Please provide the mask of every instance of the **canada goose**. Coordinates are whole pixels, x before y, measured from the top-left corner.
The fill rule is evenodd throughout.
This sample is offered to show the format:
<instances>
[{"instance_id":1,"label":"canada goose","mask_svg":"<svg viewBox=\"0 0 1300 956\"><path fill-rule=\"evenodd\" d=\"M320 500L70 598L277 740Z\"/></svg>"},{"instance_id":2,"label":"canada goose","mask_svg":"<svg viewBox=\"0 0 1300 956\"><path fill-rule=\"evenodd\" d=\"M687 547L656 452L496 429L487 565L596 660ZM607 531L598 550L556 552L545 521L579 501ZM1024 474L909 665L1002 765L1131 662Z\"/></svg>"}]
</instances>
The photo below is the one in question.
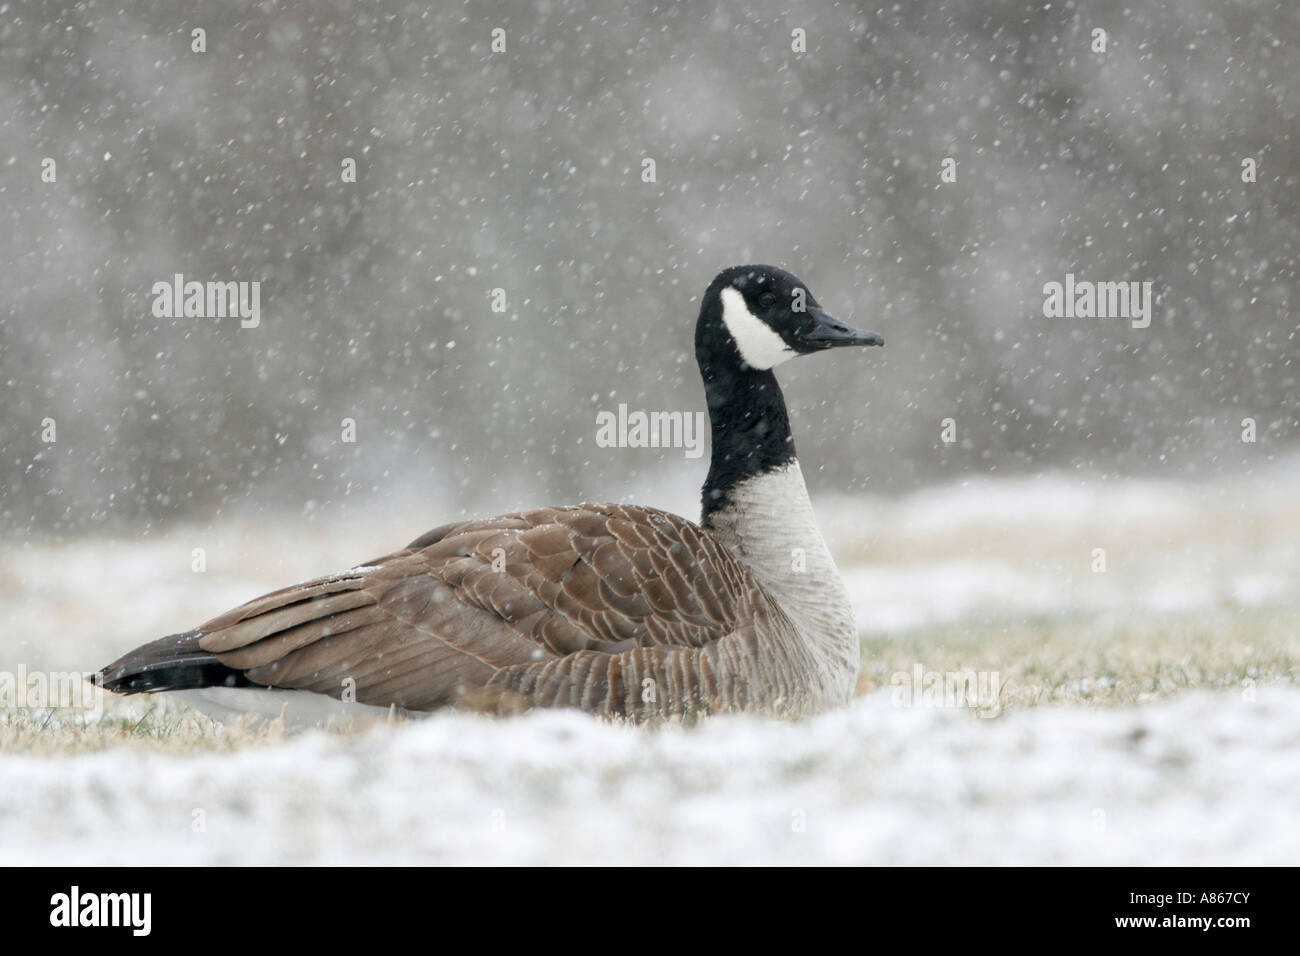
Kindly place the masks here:
<instances>
[{"instance_id":1,"label":"canada goose","mask_svg":"<svg viewBox=\"0 0 1300 956\"><path fill-rule=\"evenodd\" d=\"M860 654L849 598L815 520L793 445L785 402L772 369L791 357L843 346L884 345L881 336L851 328L826 313L799 279L775 267L755 265L729 268L716 276L704 294L694 337L711 422L712 452L699 525L655 508L608 504L550 507L445 525L418 538L404 549L346 571L264 595L189 631L140 646L101 671L104 687L122 693L171 691L219 718L251 710L274 716L289 695L286 718L309 723L330 711L301 707L300 701L425 711L458 704L504 711L525 707L572 707L605 716L639 719L749 709L795 717L849 702L855 686Z\"/></svg>"}]
</instances>

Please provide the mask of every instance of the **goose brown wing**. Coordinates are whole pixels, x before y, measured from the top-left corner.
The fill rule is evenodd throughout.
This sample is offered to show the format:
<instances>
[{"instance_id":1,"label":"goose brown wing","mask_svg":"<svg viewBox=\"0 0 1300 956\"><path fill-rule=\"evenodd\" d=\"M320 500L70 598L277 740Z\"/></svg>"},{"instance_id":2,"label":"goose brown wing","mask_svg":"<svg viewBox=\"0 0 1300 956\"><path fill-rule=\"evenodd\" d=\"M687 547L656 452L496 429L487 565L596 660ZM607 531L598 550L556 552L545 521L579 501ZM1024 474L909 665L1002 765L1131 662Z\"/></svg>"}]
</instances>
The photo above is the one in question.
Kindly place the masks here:
<instances>
[{"instance_id":1,"label":"goose brown wing","mask_svg":"<svg viewBox=\"0 0 1300 956\"><path fill-rule=\"evenodd\" d=\"M310 690L340 698L351 688L359 702L430 710L495 684L493 677L539 667L551 674L618 670L617 656L649 667L706 649L728 636L752 629L753 618L778 615L746 568L706 532L683 518L653 509L616 505L588 505L565 508L545 508L438 528L399 552L345 572L265 595L200 626L199 646L256 684Z\"/></svg>"}]
</instances>

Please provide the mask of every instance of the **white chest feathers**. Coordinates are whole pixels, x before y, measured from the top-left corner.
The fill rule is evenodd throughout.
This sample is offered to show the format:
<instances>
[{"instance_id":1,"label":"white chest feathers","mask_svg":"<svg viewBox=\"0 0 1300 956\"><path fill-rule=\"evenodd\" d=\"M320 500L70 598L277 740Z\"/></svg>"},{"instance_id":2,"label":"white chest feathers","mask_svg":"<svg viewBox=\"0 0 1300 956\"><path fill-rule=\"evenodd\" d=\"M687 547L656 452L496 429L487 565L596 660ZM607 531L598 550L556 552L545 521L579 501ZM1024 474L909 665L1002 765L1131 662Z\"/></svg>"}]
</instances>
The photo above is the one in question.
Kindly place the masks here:
<instances>
[{"instance_id":1,"label":"white chest feathers","mask_svg":"<svg viewBox=\"0 0 1300 956\"><path fill-rule=\"evenodd\" d=\"M750 567L758 581L771 593L811 644L852 678L857 673L859 651L850 600L833 559L819 531L797 460L788 465L753 477L730 491L729 504L709 517L710 531Z\"/></svg>"}]
</instances>

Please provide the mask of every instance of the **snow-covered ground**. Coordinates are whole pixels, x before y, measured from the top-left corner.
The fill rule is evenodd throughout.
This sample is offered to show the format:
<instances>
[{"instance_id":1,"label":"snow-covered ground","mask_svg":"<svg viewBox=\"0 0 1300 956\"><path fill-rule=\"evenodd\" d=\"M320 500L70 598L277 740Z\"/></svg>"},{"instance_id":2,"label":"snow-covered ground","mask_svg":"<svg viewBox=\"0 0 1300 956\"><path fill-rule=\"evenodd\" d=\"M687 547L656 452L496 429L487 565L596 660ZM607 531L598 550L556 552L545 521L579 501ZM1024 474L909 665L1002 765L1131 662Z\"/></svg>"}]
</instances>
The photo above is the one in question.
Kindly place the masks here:
<instances>
[{"instance_id":1,"label":"snow-covered ground","mask_svg":"<svg viewBox=\"0 0 1300 956\"><path fill-rule=\"evenodd\" d=\"M1258 476L1211 484L1124 479L1105 481L1055 474L1009 479L984 479L921 491L894 502L858 498L837 501L826 528L854 597L859 626L865 633L890 632L969 619L1116 612L1136 614L1282 606L1300 609L1300 459L1293 459Z\"/></svg>"},{"instance_id":2,"label":"snow-covered ground","mask_svg":"<svg viewBox=\"0 0 1300 956\"><path fill-rule=\"evenodd\" d=\"M1262 689L1252 703L1236 693L1193 693L1137 709L1038 708L987 721L965 711L895 707L888 691L872 693L849 710L793 725L743 717L717 718L695 728L647 731L598 723L578 713L539 713L510 721L450 715L343 737L314 733L271 746L189 757L122 749L59 759L10 754L0 759L0 864L204 863L759 864L976 864L981 863L1294 864L1300 853L1300 688Z\"/></svg>"},{"instance_id":3,"label":"snow-covered ground","mask_svg":"<svg viewBox=\"0 0 1300 956\"><path fill-rule=\"evenodd\" d=\"M1273 678L1236 690L1190 691L1124 709L1048 704L1014 708L991 720L966 709L897 706L888 687L867 693L851 710L792 725L744 716L712 719L692 728L647 730L599 724L579 714L546 713L502 721L451 714L344 736L318 733L230 748L70 747L37 756L9 743L0 754L0 863L328 863L447 862L484 863L1292 863L1300 857L1300 690L1295 685L1295 655L1272 647ZM1300 615L1300 467L1292 461L1264 475L1211 485L1086 480L1060 475L953 485L894 500L861 498L818 501L822 520L852 590L861 627L877 648L921 627L955 635L988 621L1057 618L1053 641L1090 616L1142 620L1166 614L1263 612L1283 634ZM344 523L287 517L173 528L144 540L93 538L61 545L17 543L0 551L0 669L92 669L146 639L183 629L268 589L347 566L390 550L446 517L432 510L421 520L391 511ZM1151 666L1178 670L1181 651L1173 644L1151 647ZM1244 622L1227 640L1250 644L1251 626Z\"/></svg>"}]
</instances>

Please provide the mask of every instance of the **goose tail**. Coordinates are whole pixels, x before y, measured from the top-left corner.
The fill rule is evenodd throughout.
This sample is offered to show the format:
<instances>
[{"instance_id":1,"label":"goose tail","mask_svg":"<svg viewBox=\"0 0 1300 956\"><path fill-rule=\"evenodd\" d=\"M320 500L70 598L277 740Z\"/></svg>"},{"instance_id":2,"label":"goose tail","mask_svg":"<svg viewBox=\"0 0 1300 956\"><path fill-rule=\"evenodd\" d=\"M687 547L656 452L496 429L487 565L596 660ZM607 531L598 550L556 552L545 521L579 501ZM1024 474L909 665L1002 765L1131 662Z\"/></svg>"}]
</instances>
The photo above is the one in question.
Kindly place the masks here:
<instances>
[{"instance_id":1,"label":"goose tail","mask_svg":"<svg viewBox=\"0 0 1300 956\"><path fill-rule=\"evenodd\" d=\"M138 647L101 669L96 676L105 689L122 694L151 693L211 687L238 687L255 686L240 672L221 663L213 653L203 650L198 644L203 633L198 629L161 638Z\"/></svg>"}]
</instances>

